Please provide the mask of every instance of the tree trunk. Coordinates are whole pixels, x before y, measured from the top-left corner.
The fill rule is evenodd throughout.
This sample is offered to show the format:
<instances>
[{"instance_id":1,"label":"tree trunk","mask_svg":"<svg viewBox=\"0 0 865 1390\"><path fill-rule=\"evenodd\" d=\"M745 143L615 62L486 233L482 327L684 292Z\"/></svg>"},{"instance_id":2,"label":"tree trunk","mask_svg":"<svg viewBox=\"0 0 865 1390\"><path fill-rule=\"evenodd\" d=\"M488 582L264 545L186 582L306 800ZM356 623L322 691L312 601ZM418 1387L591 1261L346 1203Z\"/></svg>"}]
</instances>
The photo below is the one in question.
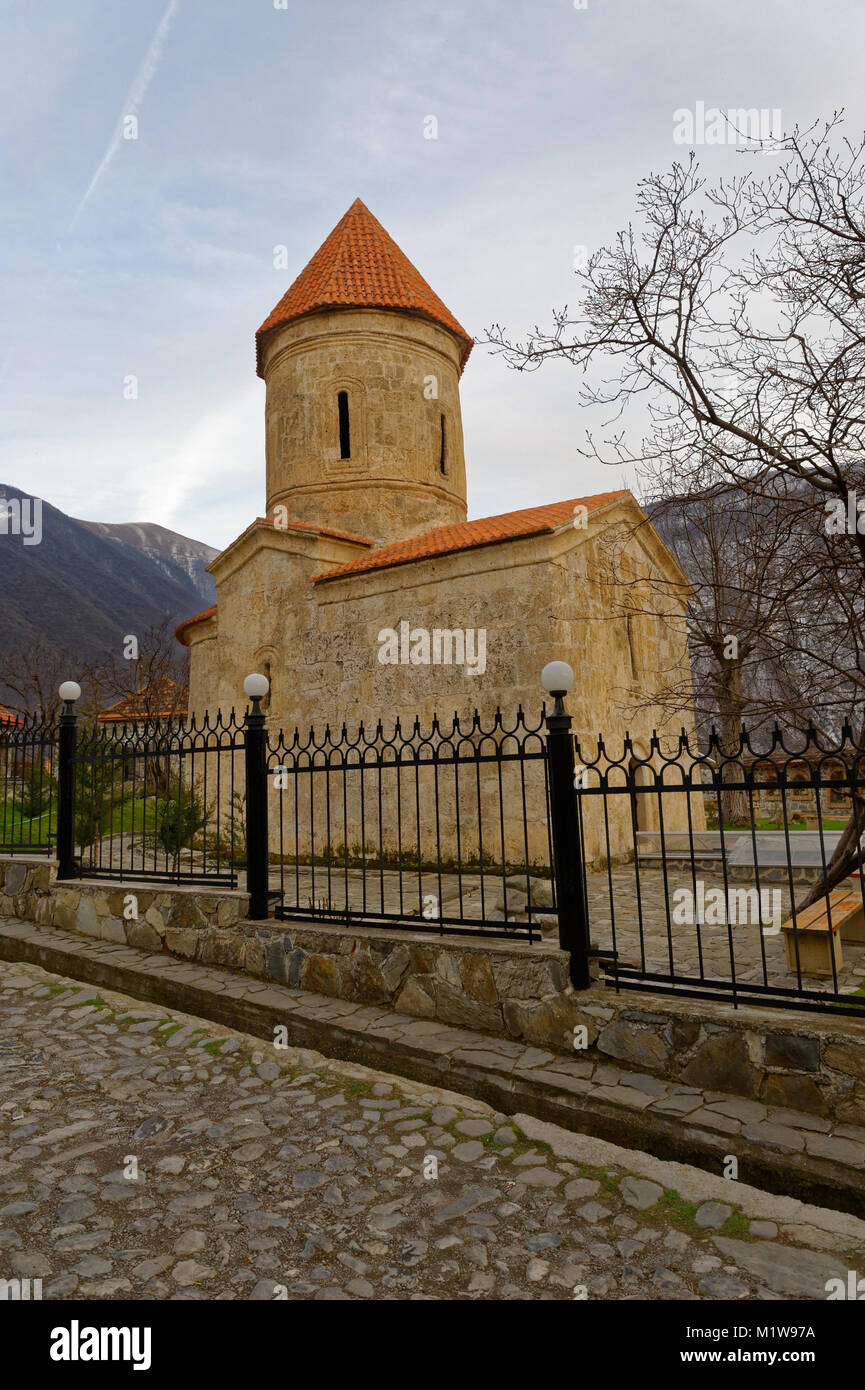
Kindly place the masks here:
<instances>
[{"instance_id":1,"label":"tree trunk","mask_svg":"<svg viewBox=\"0 0 865 1390\"><path fill-rule=\"evenodd\" d=\"M723 662L718 688L718 697L720 717L720 738L722 752L729 757L735 757L739 754L743 706L741 687L741 663L739 659L727 659ZM722 772L721 813L722 825L745 827L750 825L750 809L748 792L741 788L723 789L723 783L735 783L744 781L744 768L738 763L724 765Z\"/></svg>"},{"instance_id":2,"label":"tree trunk","mask_svg":"<svg viewBox=\"0 0 865 1390\"><path fill-rule=\"evenodd\" d=\"M854 809L835 850L826 867L825 876L815 885L797 908L797 912L824 897L845 878L862 866L859 841L865 822L865 800L860 796L855 798Z\"/></svg>"},{"instance_id":3,"label":"tree trunk","mask_svg":"<svg viewBox=\"0 0 865 1390\"><path fill-rule=\"evenodd\" d=\"M854 787L851 791L851 814L826 868L825 875L810 891L797 908L797 912L824 897L848 875L863 867L859 842L865 828L865 794ZM849 750L853 755L856 747L861 748L865 737L865 719L863 721L856 744ZM854 770L861 765L855 756L850 756Z\"/></svg>"}]
</instances>

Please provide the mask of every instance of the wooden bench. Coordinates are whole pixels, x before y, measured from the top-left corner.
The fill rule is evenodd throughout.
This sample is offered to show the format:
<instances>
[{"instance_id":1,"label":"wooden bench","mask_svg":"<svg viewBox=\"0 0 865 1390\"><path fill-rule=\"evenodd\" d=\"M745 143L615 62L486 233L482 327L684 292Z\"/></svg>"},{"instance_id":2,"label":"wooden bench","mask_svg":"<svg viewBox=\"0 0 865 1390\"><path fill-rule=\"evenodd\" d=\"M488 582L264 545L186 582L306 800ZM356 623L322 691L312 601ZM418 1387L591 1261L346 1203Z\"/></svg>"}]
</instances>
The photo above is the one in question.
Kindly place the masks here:
<instances>
[{"instance_id":1,"label":"wooden bench","mask_svg":"<svg viewBox=\"0 0 865 1390\"><path fill-rule=\"evenodd\" d=\"M826 898L813 904L792 918L782 924L785 942L788 970L796 973L798 956L798 968L802 974L823 978L832 978L834 957L834 973L839 974L843 965L842 942L865 943L865 913L860 889L836 888ZM829 921L831 910L831 932Z\"/></svg>"}]
</instances>

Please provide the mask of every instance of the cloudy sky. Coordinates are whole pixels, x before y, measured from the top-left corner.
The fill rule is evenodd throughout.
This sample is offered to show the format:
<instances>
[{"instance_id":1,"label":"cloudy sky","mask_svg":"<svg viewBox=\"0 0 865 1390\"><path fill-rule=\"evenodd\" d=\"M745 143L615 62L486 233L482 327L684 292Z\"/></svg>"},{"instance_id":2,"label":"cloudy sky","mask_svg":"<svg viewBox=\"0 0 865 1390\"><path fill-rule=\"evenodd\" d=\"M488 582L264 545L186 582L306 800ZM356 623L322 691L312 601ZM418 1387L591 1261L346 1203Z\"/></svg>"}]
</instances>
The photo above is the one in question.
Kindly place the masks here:
<instances>
[{"instance_id":1,"label":"cloudy sky","mask_svg":"<svg viewBox=\"0 0 865 1390\"><path fill-rule=\"evenodd\" d=\"M356 196L362 198L468 330L478 337L496 320L518 335L573 298L573 247L604 245L631 216L637 179L684 154L673 142L674 110L696 106L780 108L787 128L846 106L854 135L865 123L862 75L865 5L855 0L596 0L461 0L76 0L4 5L0 22L1 197L0 480L42 496L75 516L106 521L152 520L218 546L232 540L264 506L263 387L254 370L254 331ZM480 345L474 351L462 385L470 515L490 514L622 485L621 473L579 457L587 422L578 404L576 374L562 363L519 377ZM711 173L741 168L744 158L730 147L700 150ZM273 269L276 245L287 246L290 271ZM429 115L437 117L438 139L423 138ZM138 399L125 399L124 381L137 377Z\"/></svg>"}]
</instances>

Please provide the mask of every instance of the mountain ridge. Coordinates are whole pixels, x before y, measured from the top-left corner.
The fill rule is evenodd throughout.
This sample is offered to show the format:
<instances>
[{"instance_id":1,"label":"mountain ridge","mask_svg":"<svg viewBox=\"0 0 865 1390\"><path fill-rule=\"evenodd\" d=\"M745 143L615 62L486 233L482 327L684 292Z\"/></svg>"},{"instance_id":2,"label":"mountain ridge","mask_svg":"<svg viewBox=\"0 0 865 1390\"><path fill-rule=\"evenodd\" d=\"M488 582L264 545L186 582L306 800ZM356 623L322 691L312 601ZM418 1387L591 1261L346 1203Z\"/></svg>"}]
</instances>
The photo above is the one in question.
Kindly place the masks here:
<instances>
[{"instance_id":1,"label":"mountain ridge","mask_svg":"<svg viewBox=\"0 0 865 1390\"><path fill-rule=\"evenodd\" d=\"M120 655L124 637L131 633L141 637L147 630L168 620L175 623L215 601L215 584L204 568L219 551L154 523L115 523L89 522L71 517L41 498L42 530L39 544L25 544L22 535L0 533L0 656L38 644L81 665L113 651ZM0 485L0 500L30 502L30 495L10 485Z\"/></svg>"},{"instance_id":2,"label":"mountain ridge","mask_svg":"<svg viewBox=\"0 0 865 1390\"><path fill-rule=\"evenodd\" d=\"M213 603L215 596L215 587L212 579L206 572L206 567L219 553L218 549L152 522L114 523L95 522L77 518L78 523L95 534L132 546L151 559L169 578L175 577L177 569L186 574L201 597Z\"/></svg>"}]
</instances>

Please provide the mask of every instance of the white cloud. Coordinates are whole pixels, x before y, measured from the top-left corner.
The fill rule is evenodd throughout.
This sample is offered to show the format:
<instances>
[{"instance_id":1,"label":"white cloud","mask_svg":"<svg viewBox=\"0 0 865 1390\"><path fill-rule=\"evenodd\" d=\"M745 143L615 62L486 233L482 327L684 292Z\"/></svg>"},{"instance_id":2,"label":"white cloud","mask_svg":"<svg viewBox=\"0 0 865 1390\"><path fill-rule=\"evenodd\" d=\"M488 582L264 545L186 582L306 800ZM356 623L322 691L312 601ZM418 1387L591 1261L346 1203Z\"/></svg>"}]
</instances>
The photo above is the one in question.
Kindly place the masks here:
<instances>
[{"instance_id":1,"label":"white cloud","mask_svg":"<svg viewBox=\"0 0 865 1390\"><path fill-rule=\"evenodd\" d=\"M114 0L88 0L87 6L0 7L0 51L11 54L10 79L0 92L0 179L7 188L0 294L8 369L0 427L5 443L0 480L38 493L75 515L110 521L153 520L217 545L227 543L264 509L264 386L254 375L253 333L356 195L363 199L469 332L479 335L495 320L516 338L574 297L573 246L605 244L633 215L636 180L677 158L671 113L700 99L726 106L783 107L786 119L804 122L845 103L851 133L865 124L860 62L865 26L862 0L836 0L830 13L806 0L655 0L620 0L575 11L567 0L548 5L446 0L428 13L387 0L335 0L276 12L271 5L219 0L180 9L178 0L121 6ZM480 515L614 487L619 474L580 457L589 415L578 404L579 373L561 364L519 377L478 347L461 382L471 511ZM161 15L120 116L144 107L148 124L133 161L122 158L116 129L94 173L95 151L105 145L99 95L134 68L143 30ZM705 153L710 175L743 173L743 157L723 148ZM56 230L76 205L88 210L55 256ZM140 377L140 401L124 403L120 387L127 372ZM423 116L440 115L439 141L423 140ZM289 247L289 270L273 270L273 245Z\"/></svg>"}]
</instances>

